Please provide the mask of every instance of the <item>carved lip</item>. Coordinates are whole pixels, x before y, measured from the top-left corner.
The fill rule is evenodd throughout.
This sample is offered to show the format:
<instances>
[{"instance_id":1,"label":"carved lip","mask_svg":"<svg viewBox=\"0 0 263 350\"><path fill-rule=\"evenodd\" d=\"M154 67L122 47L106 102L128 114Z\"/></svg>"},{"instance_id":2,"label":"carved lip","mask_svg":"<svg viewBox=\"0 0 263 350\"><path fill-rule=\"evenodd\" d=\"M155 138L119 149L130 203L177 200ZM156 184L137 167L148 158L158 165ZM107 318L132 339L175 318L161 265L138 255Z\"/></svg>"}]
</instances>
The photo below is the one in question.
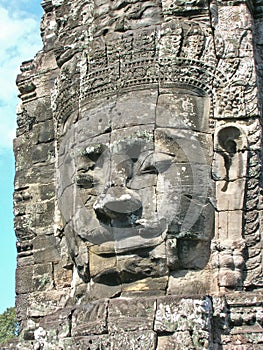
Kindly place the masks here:
<instances>
[{"instance_id":1,"label":"carved lip","mask_svg":"<svg viewBox=\"0 0 263 350\"><path fill-rule=\"evenodd\" d=\"M123 215L122 220L116 219L111 219L110 222L102 222L99 220L103 225L105 227L114 232L120 230L126 235L125 233L129 233L133 232L132 234L136 233L140 236L146 238L151 238L160 235L163 231L167 230L168 225L167 224L167 219L151 220L152 221L134 216L134 220L131 215L126 215L128 216Z\"/></svg>"},{"instance_id":2,"label":"carved lip","mask_svg":"<svg viewBox=\"0 0 263 350\"><path fill-rule=\"evenodd\" d=\"M153 221L145 220L140 220L142 223L135 226L118 227L114 226L106 225L102 223L91 231L82 232L80 235L84 239L93 243L102 250L104 254L119 254L132 251L143 248L156 246L164 241L168 230L168 226L165 219L160 219L159 222L152 220Z\"/></svg>"},{"instance_id":3,"label":"carved lip","mask_svg":"<svg viewBox=\"0 0 263 350\"><path fill-rule=\"evenodd\" d=\"M116 253L121 253L147 247L155 246L159 244L164 241L168 228L167 224L165 219L161 219L159 222L155 221L141 220L141 224L138 223L136 226L130 226L125 228L115 227L111 227L112 232L114 239L114 245Z\"/></svg>"}]
</instances>

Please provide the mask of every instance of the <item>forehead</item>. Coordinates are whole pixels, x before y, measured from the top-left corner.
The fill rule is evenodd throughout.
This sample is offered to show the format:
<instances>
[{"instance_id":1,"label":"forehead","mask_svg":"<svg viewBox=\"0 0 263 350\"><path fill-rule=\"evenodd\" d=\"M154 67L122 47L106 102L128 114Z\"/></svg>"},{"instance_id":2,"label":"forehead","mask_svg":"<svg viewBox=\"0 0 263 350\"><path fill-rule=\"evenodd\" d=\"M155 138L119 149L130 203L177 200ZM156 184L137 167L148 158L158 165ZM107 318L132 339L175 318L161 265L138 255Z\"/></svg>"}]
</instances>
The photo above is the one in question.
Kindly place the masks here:
<instances>
[{"instance_id":1,"label":"forehead","mask_svg":"<svg viewBox=\"0 0 263 350\"><path fill-rule=\"evenodd\" d=\"M82 138L89 139L93 143L93 139L103 134L110 134L115 139L123 137L127 139L127 134L139 135L140 131L145 130L149 131L158 128L167 128L191 130L199 132L208 132L208 127L209 111L210 107L209 98L200 92L178 88L179 89L157 91L155 90L145 90L128 92L117 97L112 97L101 103L96 103L92 106L88 105L81 108L80 118L81 126L79 131Z\"/></svg>"}]
</instances>

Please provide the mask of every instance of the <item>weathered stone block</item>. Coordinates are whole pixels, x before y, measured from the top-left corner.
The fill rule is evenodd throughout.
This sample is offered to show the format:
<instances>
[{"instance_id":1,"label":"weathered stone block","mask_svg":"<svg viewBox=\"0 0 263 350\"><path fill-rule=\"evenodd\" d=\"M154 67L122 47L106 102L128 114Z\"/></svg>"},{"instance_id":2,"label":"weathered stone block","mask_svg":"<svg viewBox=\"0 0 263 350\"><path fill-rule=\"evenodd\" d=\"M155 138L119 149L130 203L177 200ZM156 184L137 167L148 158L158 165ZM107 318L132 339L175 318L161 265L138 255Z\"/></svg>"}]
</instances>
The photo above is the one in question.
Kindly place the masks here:
<instances>
[{"instance_id":1,"label":"weathered stone block","mask_svg":"<svg viewBox=\"0 0 263 350\"><path fill-rule=\"evenodd\" d=\"M41 143L46 143L51 141L54 140L55 135L54 132L54 125L52 120L50 120L39 124L38 138L38 142Z\"/></svg>"},{"instance_id":2,"label":"weathered stone block","mask_svg":"<svg viewBox=\"0 0 263 350\"><path fill-rule=\"evenodd\" d=\"M87 301L97 300L99 295L101 299L108 298L113 298L121 294L122 292L122 285L120 284L116 284L116 278L114 278L113 283L113 285L111 285L93 282L89 287L89 292L85 299L89 300ZM116 277L115 273L113 277Z\"/></svg>"},{"instance_id":3,"label":"weathered stone block","mask_svg":"<svg viewBox=\"0 0 263 350\"><path fill-rule=\"evenodd\" d=\"M156 301L152 298L147 299L139 298L134 299L123 299L111 300L109 301L108 320L108 326L109 332L115 334L119 332L128 331L136 331L151 330L153 324L155 309L155 305Z\"/></svg>"},{"instance_id":4,"label":"weathered stone block","mask_svg":"<svg viewBox=\"0 0 263 350\"><path fill-rule=\"evenodd\" d=\"M35 212L35 215L33 220L32 221L32 227L37 228L41 227L46 228L50 225L51 227L54 220L54 209L55 205L54 200L49 200L51 201L42 202L38 202L33 204L32 208Z\"/></svg>"},{"instance_id":5,"label":"weathered stone block","mask_svg":"<svg viewBox=\"0 0 263 350\"><path fill-rule=\"evenodd\" d=\"M112 121L114 129L121 128L143 124L152 124L155 120L155 113L157 102L157 90L143 90L139 91L135 91L122 95L117 98L117 102L115 106L112 111Z\"/></svg>"},{"instance_id":6,"label":"weathered stone block","mask_svg":"<svg viewBox=\"0 0 263 350\"><path fill-rule=\"evenodd\" d=\"M159 127L171 127L177 129L188 129L205 132L208 131L208 122L209 114L210 102L208 97L203 97L193 94L195 93L189 94L189 91L182 90L178 89L172 94L161 94L158 99L158 102L156 112L156 122Z\"/></svg>"},{"instance_id":7,"label":"weathered stone block","mask_svg":"<svg viewBox=\"0 0 263 350\"><path fill-rule=\"evenodd\" d=\"M52 111L50 105L50 97L48 96L43 98L39 98L36 100L31 102L27 107L27 112L31 115L35 117L36 117L36 122L41 122L52 119Z\"/></svg>"},{"instance_id":8,"label":"weathered stone block","mask_svg":"<svg viewBox=\"0 0 263 350\"><path fill-rule=\"evenodd\" d=\"M34 238L33 242L34 252L34 258L35 264L38 264L50 262L57 262L61 259L60 258L59 252L57 247L56 238L53 236L46 236L42 235Z\"/></svg>"},{"instance_id":9,"label":"weathered stone block","mask_svg":"<svg viewBox=\"0 0 263 350\"><path fill-rule=\"evenodd\" d=\"M71 335L71 319L73 310L70 308L66 307L62 309L47 316L43 318L40 318L38 325L45 330L47 330L51 333L56 334L57 337L61 339L61 338L65 338Z\"/></svg>"},{"instance_id":10,"label":"weathered stone block","mask_svg":"<svg viewBox=\"0 0 263 350\"><path fill-rule=\"evenodd\" d=\"M127 349L142 350L155 350L156 348L156 335L154 332L148 331L141 332L137 331L133 332L120 332L111 337L111 350Z\"/></svg>"},{"instance_id":11,"label":"weathered stone block","mask_svg":"<svg viewBox=\"0 0 263 350\"><path fill-rule=\"evenodd\" d=\"M240 179L229 182L223 181L217 181L216 183L216 187L217 201L216 206L218 211L219 211L242 210L244 206L244 193L245 189L244 187L245 183L245 179Z\"/></svg>"},{"instance_id":12,"label":"weathered stone block","mask_svg":"<svg viewBox=\"0 0 263 350\"><path fill-rule=\"evenodd\" d=\"M112 110L116 104L116 97L112 97L105 103L100 103L98 100L95 105L95 109L93 105L88 104L89 109L85 109L88 107L84 104L80 114L84 126L85 121L88 121L90 128L87 130L82 130L81 135L87 137L94 137L94 135L105 134L112 126L112 120L111 122L112 114Z\"/></svg>"},{"instance_id":13,"label":"weathered stone block","mask_svg":"<svg viewBox=\"0 0 263 350\"><path fill-rule=\"evenodd\" d=\"M190 295L204 295L209 293L211 289L211 283L209 283L211 276L211 270L196 271L186 270L182 270L177 272L175 271L171 273L169 277L168 290L168 294L173 295L181 296L182 297Z\"/></svg>"},{"instance_id":14,"label":"weathered stone block","mask_svg":"<svg viewBox=\"0 0 263 350\"><path fill-rule=\"evenodd\" d=\"M175 156L176 162L181 163L186 163L204 165L210 164L212 153L213 155L211 135L197 132L190 130L166 128L157 128L155 131L155 135L158 147L157 150L161 152L167 152ZM201 165L195 169L202 170Z\"/></svg>"},{"instance_id":15,"label":"weathered stone block","mask_svg":"<svg viewBox=\"0 0 263 350\"><path fill-rule=\"evenodd\" d=\"M183 332L177 332L172 335L162 336L158 336L158 341L157 350L172 350L170 349L177 350L188 350L197 349L194 345L190 334L188 330ZM205 347L201 349L205 349L208 347Z\"/></svg>"},{"instance_id":16,"label":"weathered stone block","mask_svg":"<svg viewBox=\"0 0 263 350\"><path fill-rule=\"evenodd\" d=\"M215 153L212 166L212 175L215 180L220 180L231 181L246 177L247 169L246 165L247 163L248 151L238 152L238 154L234 157L229 155L225 152L221 152Z\"/></svg>"},{"instance_id":17,"label":"weathered stone block","mask_svg":"<svg viewBox=\"0 0 263 350\"><path fill-rule=\"evenodd\" d=\"M139 276L141 278L145 277L156 278L160 277L167 276L168 272L166 261L166 256L153 256L154 254L151 255L151 250L146 255L144 250L137 250L137 252L133 254L118 255L117 264L117 268L120 272L120 276L122 283L129 284L137 281ZM147 256L149 253L149 257Z\"/></svg>"},{"instance_id":18,"label":"weathered stone block","mask_svg":"<svg viewBox=\"0 0 263 350\"><path fill-rule=\"evenodd\" d=\"M43 201L52 199L55 195L55 187L53 183L45 185L39 187L40 195L40 199Z\"/></svg>"},{"instance_id":19,"label":"weathered stone block","mask_svg":"<svg viewBox=\"0 0 263 350\"><path fill-rule=\"evenodd\" d=\"M165 294L168 282L168 276L163 276L165 277L154 278L150 277L142 279L139 280L134 282L128 283L123 283L123 293L122 293L124 297L134 297L138 296L139 297L143 295L152 296Z\"/></svg>"},{"instance_id":20,"label":"weathered stone block","mask_svg":"<svg viewBox=\"0 0 263 350\"><path fill-rule=\"evenodd\" d=\"M63 263L61 261L53 264L54 278L54 282L56 286L57 289L70 287L72 282L72 269L66 268L63 267Z\"/></svg>"},{"instance_id":21,"label":"weathered stone block","mask_svg":"<svg viewBox=\"0 0 263 350\"><path fill-rule=\"evenodd\" d=\"M34 290L33 283L33 271L32 266L25 266L23 267L18 267L16 271L16 293L19 294L23 294L31 292Z\"/></svg>"},{"instance_id":22,"label":"weathered stone block","mask_svg":"<svg viewBox=\"0 0 263 350\"><path fill-rule=\"evenodd\" d=\"M111 270L115 268L116 268L117 260L116 256L101 256L94 253L90 250L89 254L89 258L90 274L92 278L100 273L104 273L107 274L107 271Z\"/></svg>"},{"instance_id":23,"label":"weathered stone block","mask_svg":"<svg viewBox=\"0 0 263 350\"><path fill-rule=\"evenodd\" d=\"M96 334L102 334L107 332L107 313L108 301L99 300L101 301L89 303L82 307L77 307L73 314L72 319L72 337L81 336Z\"/></svg>"},{"instance_id":24,"label":"weathered stone block","mask_svg":"<svg viewBox=\"0 0 263 350\"><path fill-rule=\"evenodd\" d=\"M44 144L40 144L35 146L32 153L32 160L33 164L46 162L53 161L54 157L54 143L52 142L53 143Z\"/></svg>"},{"instance_id":25,"label":"weathered stone block","mask_svg":"<svg viewBox=\"0 0 263 350\"><path fill-rule=\"evenodd\" d=\"M30 317L42 317L53 314L59 310L64 308L68 299L69 299L68 294L69 290L65 289L62 291L52 291L36 292L31 294L29 302L30 306L27 315Z\"/></svg>"},{"instance_id":26,"label":"weathered stone block","mask_svg":"<svg viewBox=\"0 0 263 350\"><path fill-rule=\"evenodd\" d=\"M34 184L38 183L43 184L50 183L54 181L55 173L54 168L54 164L47 164L43 163L32 166L29 162L30 166L26 169L17 169L16 175L15 188L22 188L27 186L30 184Z\"/></svg>"},{"instance_id":27,"label":"weathered stone block","mask_svg":"<svg viewBox=\"0 0 263 350\"><path fill-rule=\"evenodd\" d=\"M34 260L33 262L33 257L31 254L30 256L20 257L19 258L17 261L17 266L20 267L26 266L30 266L32 267Z\"/></svg>"},{"instance_id":28,"label":"weathered stone block","mask_svg":"<svg viewBox=\"0 0 263 350\"><path fill-rule=\"evenodd\" d=\"M16 298L16 309L17 317L18 321L21 321L27 319L27 311L28 307L30 304L30 299L29 301L30 294L18 294Z\"/></svg>"},{"instance_id":29,"label":"weathered stone block","mask_svg":"<svg viewBox=\"0 0 263 350\"><path fill-rule=\"evenodd\" d=\"M215 237L218 238L220 237L220 240L224 241L226 239L235 241L236 240L240 240L242 237L242 230L243 214L242 210L235 210L233 211L226 211L216 212L215 217Z\"/></svg>"},{"instance_id":30,"label":"weathered stone block","mask_svg":"<svg viewBox=\"0 0 263 350\"><path fill-rule=\"evenodd\" d=\"M111 343L111 338L107 335L94 335L94 336L67 338L66 338L62 340L64 350L95 350L99 349L106 350L112 350Z\"/></svg>"},{"instance_id":31,"label":"weathered stone block","mask_svg":"<svg viewBox=\"0 0 263 350\"><path fill-rule=\"evenodd\" d=\"M156 315L154 325L154 330L158 332L192 331L197 334L209 331L212 306L210 299L194 298L189 299L170 297L170 298L167 297L163 298L158 298L157 303ZM208 332L207 335L208 338Z\"/></svg>"},{"instance_id":32,"label":"weathered stone block","mask_svg":"<svg viewBox=\"0 0 263 350\"><path fill-rule=\"evenodd\" d=\"M39 265L35 264L33 268L33 276L34 290L37 291L52 289L54 285L53 276L53 268L52 263L48 263L46 264L41 264Z\"/></svg>"},{"instance_id":33,"label":"weathered stone block","mask_svg":"<svg viewBox=\"0 0 263 350\"><path fill-rule=\"evenodd\" d=\"M35 350L34 347L34 343L33 345L32 341L26 341L24 342L23 343L23 344L20 343L14 348L11 347L11 349L7 348L9 349L2 349L5 350L14 350L18 348L19 345L19 349L22 350Z\"/></svg>"}]
</instances>

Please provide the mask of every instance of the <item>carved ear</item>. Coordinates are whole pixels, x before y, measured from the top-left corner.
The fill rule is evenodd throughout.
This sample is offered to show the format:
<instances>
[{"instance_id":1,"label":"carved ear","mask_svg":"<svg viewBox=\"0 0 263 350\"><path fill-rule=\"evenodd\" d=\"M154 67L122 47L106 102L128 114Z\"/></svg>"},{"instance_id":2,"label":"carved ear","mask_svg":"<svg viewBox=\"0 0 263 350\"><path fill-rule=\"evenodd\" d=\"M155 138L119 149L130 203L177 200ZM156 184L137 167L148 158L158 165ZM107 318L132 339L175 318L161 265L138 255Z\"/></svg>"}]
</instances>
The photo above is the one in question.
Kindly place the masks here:
<instances>
[{"instance_id":1,"label":"carved ear","mask_svg":"<svg viewBox=\"0 0 263 350\"><path fill-rule=\"evenodd\" d=\"M232 123L228 123L220 127L215 135L215 149L213 174L215 175L218 180L225 180L225 184L221 189L222 192L226 192L228 190L228 186L231 181L235 180L244 176L244 172L246 167L246 156L247 152L243 152L247 149L247 137L245 132L243 128L236 124ZM224 161L224 171L223 168L223 163Z\"/></svg>"},{"instance_id":2,"label":"carved ear","mask_svg":"<svg viewBox=\"0 0 263 350\"><path fill-rule=\"evenodd\" d=\"M223 152L222 151L226 152L230 154L234 154L239 151L243 150L247 145L247 141L246 136L243 130L239 127L232 125L221 127L217 134L215 140L215 150Z\"/></svg>"}]
</instances>

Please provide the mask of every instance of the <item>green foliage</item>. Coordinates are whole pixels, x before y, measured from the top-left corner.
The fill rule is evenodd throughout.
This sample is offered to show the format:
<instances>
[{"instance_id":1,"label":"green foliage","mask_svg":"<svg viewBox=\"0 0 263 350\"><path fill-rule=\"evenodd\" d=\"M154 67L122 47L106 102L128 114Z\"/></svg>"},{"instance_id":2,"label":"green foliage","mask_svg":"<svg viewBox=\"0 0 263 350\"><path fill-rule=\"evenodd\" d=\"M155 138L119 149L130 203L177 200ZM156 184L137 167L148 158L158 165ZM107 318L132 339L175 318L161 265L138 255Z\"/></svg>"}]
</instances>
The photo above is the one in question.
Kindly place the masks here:
<instances>
[{"instance_id":1,"label":"green foliage","mask_svg":"<svg viewBox=\"0 0 263 350\"><path fill-rule=\"evenodd\" d=\"M19 325L16 316L15 306L10 308L8 308L1 314L0 315L0 344L3 344L7 342L18 335L18 331Z\"/></svg>"}]
</instances>

